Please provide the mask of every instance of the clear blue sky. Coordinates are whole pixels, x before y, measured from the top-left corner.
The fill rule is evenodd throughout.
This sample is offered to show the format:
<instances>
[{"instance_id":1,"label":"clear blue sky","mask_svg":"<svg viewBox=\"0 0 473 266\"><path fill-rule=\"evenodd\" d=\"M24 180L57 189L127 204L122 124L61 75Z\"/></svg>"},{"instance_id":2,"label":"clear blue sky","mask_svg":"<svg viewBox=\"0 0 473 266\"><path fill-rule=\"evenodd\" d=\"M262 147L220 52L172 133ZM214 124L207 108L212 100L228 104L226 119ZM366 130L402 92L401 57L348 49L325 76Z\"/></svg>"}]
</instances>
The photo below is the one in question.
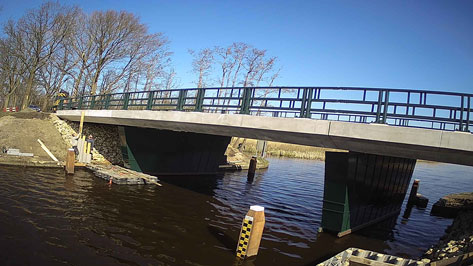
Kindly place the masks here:
<instances>
[{"instance_id":1,"label":"clear blue sky","mask_svg":"<svg viewBox=\"0 0 473 266\"><path fill-rule=\"evenodd\" d=\"M284 86L357 86L424 89L468 92L473 93L473 1L188 1L120 1L116 0L98 1L94 0L74 1L60 1L80 6L86 11L113 9L130 11L138 15L143 23L147 24L151 32L163 32L169 39L176 71L184 87L193 87L194 76L191 72L191 59L186 49L197 49L219 45L223 46L236 42L245 42L262 49L267 49L270 55L277 56L283 68L280 79L274 84ZM42 1L25 0L17 1L0 0L0 22L4 22L9 18L18 18L29 8L38 7Z\"/></svg>"}]
</instances>

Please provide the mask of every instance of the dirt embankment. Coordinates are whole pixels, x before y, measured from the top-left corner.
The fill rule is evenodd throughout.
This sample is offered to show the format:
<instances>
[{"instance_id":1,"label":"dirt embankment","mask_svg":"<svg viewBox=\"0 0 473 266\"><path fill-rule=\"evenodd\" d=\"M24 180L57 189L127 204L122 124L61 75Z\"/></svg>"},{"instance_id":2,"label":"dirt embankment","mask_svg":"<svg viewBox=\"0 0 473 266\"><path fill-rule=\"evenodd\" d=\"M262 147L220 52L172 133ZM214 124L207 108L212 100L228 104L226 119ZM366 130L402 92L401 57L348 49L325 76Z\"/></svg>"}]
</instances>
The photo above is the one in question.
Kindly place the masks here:
<instances>
[{"instance_id":1,"label":"dirt embankment","mask_svg":"<svg viewBox=\"0 0 473 266\"><path fill-rule=\"evenodd\" d=\"M49 114L45 113L30 112L24 111L26 112L12 113L2 113L0 116L0 148L2 147L20 149L20 152L25 153L33 153L34 157L22 158L26 160L53 161L41 147L37 140L40 139L54 155L59 161L64 161L66 156L66 152L69 145L65 142L52 122ZM0 153L0 161L10 160L14 160L13 156Z\"/></svg>"},{"instance_id":2,"label":"dirt embankment","mask_svg":"<svg viewBox=\"0 0 473 266\"><path fill-rule=\"evenodd\" d=\"M316 160L325 160L325 151L342 151L340 150L326 148L284 143L268 141L267 145L266 154L267 156L278 157L294 158ZM255 154L256 150L256 146L257 140L251 139L245 139L243 145L243 139L239 138L233 138L231 145L235 145L235 140L236 141L243 146L241 150L243 152L251 154Z\"/></svg>"},{"instance_id":3,"label":"dirt embankment","mask_svg":"<svg viewBox=\"0 0 473 266\"><path fill-rule=\"evenodd\" d=\"M225 154L227 157L227 161L229 164L233 164L238 166L243 170L247 170L249 167L249 163L252 157L252 155L248 153L244 153L240 152L237 148L233 148L231 144L227 146L227 149ZM269 163L266 159L262 158L257 158L257 169L264 169L269 167Z\"/></svg>"}]
</instances>

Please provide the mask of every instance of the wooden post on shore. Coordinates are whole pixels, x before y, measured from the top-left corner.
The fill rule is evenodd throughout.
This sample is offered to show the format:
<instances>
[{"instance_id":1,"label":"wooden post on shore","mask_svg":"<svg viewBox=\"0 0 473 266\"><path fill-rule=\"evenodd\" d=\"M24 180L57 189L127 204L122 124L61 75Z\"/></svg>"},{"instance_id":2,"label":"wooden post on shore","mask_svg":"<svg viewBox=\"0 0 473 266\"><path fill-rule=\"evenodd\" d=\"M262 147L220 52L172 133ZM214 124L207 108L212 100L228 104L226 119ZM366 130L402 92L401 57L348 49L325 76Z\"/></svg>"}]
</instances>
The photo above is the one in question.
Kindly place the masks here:
<instances>
[{"instance_id":1,"label":"wooden post on shore","mask_svg":"<svg viewBox=\"0 0 473 266\"><path fill-rule=\"evenodd\" d=\"M257 163L257 157L253 156L250 160L248 172L248 177L249 179L253 179L255 174Z\"/></svg>"},{"instance_id":2,"label":"wooden post on shore","mask_svg":"<svg viewBox=\"0 0 473 266\"><path fill-rule=\"evenodd\" d=\"M66 166L65 164L66 173L69 174L74 174L75 158L75 154L74 149L68 149L67 153Z\"/></svg>"},{"instance_id":3,"label":"wooden post on shore","mask_svg":"<svg viewBox=\"0 0 473 266\"><path fill-rule=\"evenodd\" d=\"M265 222L264 207L255 205L250 207L250 209L243 220L238 241L236 252L237 257L242 258L248 257L252 256L257 255L259 248L261 240Z\"/></svg>"}]
</instances>

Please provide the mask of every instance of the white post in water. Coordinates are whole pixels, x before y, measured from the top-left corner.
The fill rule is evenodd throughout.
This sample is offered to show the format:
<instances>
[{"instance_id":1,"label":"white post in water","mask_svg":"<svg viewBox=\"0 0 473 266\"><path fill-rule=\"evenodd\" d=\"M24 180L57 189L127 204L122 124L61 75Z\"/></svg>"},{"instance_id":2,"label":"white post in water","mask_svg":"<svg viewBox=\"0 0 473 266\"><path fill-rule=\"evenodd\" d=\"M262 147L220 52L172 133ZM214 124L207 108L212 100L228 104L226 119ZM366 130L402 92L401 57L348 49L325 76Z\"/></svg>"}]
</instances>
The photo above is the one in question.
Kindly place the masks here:
<instances>
[{"instance_id":1,"label":"white post in water","mask_svg":"<svg viewBox=\"0 0 473 266\"><path fill-rule=\"evenodd\" d=\"M265 222L264 207L255 205L250 207L250 209L243 220L239 238L238 241L236 252L237 257L242 258L248 257L252 256L257 255L259 248L261 240Z\"/></svg>"}]
</instances>

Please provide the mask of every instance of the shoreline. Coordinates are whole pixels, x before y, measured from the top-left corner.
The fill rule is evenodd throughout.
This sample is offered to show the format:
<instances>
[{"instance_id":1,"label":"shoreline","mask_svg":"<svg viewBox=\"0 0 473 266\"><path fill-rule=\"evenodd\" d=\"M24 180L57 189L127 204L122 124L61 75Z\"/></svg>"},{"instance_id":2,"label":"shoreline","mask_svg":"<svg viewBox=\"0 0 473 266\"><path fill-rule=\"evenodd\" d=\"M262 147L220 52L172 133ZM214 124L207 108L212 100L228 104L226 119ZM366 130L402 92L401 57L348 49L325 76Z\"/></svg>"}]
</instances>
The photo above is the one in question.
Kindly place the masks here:
<instances>
[{"instance_id":1,"label":"shoreline","mask_svg":"<svg viewBox=\"0 0 473 266\"><path fill-rule=\"evenodd\" d=\"M435 215L448 218L453 217L452 224L445 229L445 234L441 237L437 243L432 246L423 254L421 258L440 263L440 265L449 265L459 260L463 261L465 260L470 261L468 263L473 263L473 193L458 193L456 194L450 194L443 197L436 202L432 208L431 215ZM435 205L441 205L442 209L440 211L435 209Z\"/></svg>"}]
</instances>

